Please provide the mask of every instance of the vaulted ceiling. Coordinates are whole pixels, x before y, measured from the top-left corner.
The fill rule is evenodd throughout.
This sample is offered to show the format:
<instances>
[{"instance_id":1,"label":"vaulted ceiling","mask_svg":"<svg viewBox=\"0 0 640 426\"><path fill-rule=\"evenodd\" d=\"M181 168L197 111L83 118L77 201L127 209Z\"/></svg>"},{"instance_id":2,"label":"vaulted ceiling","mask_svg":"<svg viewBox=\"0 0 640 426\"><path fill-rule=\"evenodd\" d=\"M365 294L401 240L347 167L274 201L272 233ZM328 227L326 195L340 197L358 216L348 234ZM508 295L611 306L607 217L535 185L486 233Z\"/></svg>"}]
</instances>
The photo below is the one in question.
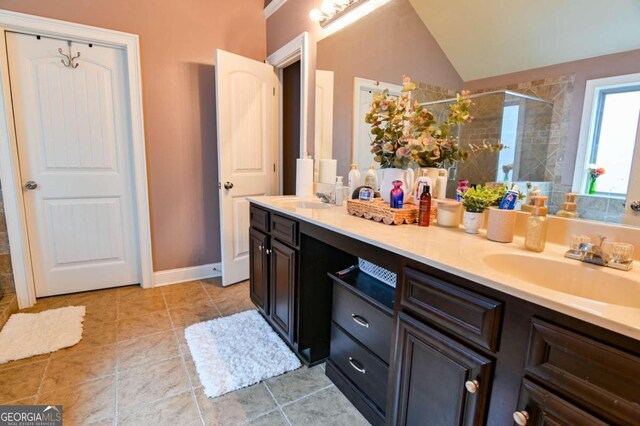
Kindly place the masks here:
<instances>
[{"instance_id":1,"label":"vaulted ceiling","mask_svg":"<svg viewBox=\"0 0 640 426\"><path fill-rule=\"evenodd\" d=\"M493 76L640 48L640 1L636 0L452 0L410 0L415 10L439 44L464 81L468 81Z\"/></svg>"}]
</instances>

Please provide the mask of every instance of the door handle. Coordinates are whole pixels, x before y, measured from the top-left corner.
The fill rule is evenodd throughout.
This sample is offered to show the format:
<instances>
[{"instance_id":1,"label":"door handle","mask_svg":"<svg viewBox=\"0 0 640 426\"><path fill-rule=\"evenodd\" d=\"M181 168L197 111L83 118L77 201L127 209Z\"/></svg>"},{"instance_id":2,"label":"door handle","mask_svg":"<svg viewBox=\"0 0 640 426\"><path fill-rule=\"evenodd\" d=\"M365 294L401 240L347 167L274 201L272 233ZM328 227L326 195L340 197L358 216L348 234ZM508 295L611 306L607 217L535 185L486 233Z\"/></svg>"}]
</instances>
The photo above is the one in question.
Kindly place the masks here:
<instances>
[{"instance_id":1,"label":"door handle","mask_svg":"<svg viewBox=\"0 0 640 426\"><path fill-rule=\"evenodd\" d=\"M38 185L35 181L31 181L26 182L25 187L26 189L31 190L35 190L38 186Z\"/></svg>"},{"instance_id":2,"label":"door handle","mask_svg":"<svg viewBox=\"0 0 640 426\"><path fill-rule=\"evenodd\" d=\"M232 189L234 185L232 184L234 183L229 182L225 182L224 187L227 191L228 190Z\"/></svg>"},{"instance_id":3,"label":"door handle","mask_svg":"<svg viewBox=\"0 0 640 426\"><path fill-rule=\"evenodd\" d=\"M635 201L630 204L630 209L635 212L640 212L640 200L636 201Z\"/></svg>"}]
</instances>

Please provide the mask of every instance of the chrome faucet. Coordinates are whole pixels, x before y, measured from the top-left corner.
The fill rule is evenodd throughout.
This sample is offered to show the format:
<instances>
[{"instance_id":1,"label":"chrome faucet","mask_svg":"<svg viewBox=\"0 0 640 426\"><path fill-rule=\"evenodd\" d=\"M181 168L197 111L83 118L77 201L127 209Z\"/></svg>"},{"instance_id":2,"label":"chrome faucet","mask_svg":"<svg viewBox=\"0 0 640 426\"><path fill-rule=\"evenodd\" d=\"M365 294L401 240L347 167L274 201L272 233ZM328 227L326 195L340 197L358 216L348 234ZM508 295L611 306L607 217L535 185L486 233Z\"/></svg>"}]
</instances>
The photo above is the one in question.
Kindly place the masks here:
<instances>
[{"instance_id":1,"label":"chrome faucet","mask_svg":"<svg viewBox=\"0 0 640 426\"><path fill-rule=\"evenodd\" d=\"M319 192L317 192L316 195L323 203L333 204L335 202L332 194L331 193L327 194Z\"/></svg>"},{"instance_id":2,"label":"chrome faucet","mask_svg":"<svg viewBox=\"0 0 640 426\"><path fill-rule=\"evenodd\" d=\"M597 245L590 242L580 241L577 247L572 244L572 248L565 253L565 257L591 264L599 266L605 266L627 271L631 270L633 266L633 260L630 255L629 258L620 258L620 256L612 256L603 250L603 245L606 238L605 236L599 236L600 241ZM586 237L578 237L584 239Z\"/></svg>"}]
</instances>

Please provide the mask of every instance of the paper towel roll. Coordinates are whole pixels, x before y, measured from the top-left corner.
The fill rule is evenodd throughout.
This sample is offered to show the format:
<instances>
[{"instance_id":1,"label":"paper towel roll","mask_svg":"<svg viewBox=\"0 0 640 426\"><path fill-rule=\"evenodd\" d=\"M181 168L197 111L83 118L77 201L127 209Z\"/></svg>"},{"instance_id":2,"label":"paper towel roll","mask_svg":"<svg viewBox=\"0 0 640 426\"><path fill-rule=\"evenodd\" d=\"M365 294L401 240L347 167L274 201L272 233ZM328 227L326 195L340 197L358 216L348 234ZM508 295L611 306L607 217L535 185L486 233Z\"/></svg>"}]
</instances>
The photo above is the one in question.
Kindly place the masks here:
<instances>
[{"instance_id":1,"label":"paper towel roll","mask_svg":"<svg viewBox=\"0 0 640 426\"><path fill-rule=\"evenodd\" d=\"M296 159L296 196L301 197L309 197L313 196L313 185L314 163L313 159Z\"/></svg>"},{"instance_id":2,"label":"paper towel roll","mask_svg":"<svg viewBox=\"0 0 640 426\"><path fill-rule=\"evenodd\" d=\"M321 159L319 167L319 182L329 184L335 184L336 179L337 165L337 160L331 159Z\"/></svg>"}]
</instances>

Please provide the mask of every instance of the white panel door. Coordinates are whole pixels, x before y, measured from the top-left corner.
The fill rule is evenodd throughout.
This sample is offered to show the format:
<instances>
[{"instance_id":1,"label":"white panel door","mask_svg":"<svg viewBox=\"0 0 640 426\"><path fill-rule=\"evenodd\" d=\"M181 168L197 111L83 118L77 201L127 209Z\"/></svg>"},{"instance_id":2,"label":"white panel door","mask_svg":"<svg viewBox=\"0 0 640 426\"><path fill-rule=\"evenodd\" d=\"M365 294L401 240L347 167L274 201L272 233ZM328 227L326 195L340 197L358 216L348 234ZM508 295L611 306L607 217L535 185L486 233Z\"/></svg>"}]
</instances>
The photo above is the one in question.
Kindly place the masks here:
<instances>
[{"instance_id":1,"label":"white panel door","mask_svg":"<svg viewBox=\"0 0 640 426\"><path fill-rule=\"evenodd\" d=\"M129 114L126 102L126 83L125 56L123 50L73 42L70 47L66 41L16 33L7 33L8 58L26 216L37 298L46 296L140 283L134 208ZM78 67L65 66L61 61L65 57L58 52L59 47L64 54L81 55L74 62Z\"/></svg>"},{"instance_id":2,"label":"white panel door","mask_svg":"<svg viewBox=\"0 0 640 426\"><path fill-rule=\"evenodd\" d=\"M640 212L633 210L631 207L633 203L640 203L640 118L639 116L634 152L630 174L629 183L627 191L627 196L625 206L625 210L622 223L634 225L640 225Z\"/></svg>"},{"instance_id":3,"label":"white panel door","mask_svg":"<svg viewBox=\"0 0 640 426\"><path fill-rule=\"evenodd\" d=\"M217 49L215 58L218 146L218 166L221 226L222 276L223 286L249 279L249 204L246 198L250 196L273 195L277 187L275 158L277 151L276 104L275 89L276 76L272 67L263 63Z\"/></svg>"}]
</instances>

